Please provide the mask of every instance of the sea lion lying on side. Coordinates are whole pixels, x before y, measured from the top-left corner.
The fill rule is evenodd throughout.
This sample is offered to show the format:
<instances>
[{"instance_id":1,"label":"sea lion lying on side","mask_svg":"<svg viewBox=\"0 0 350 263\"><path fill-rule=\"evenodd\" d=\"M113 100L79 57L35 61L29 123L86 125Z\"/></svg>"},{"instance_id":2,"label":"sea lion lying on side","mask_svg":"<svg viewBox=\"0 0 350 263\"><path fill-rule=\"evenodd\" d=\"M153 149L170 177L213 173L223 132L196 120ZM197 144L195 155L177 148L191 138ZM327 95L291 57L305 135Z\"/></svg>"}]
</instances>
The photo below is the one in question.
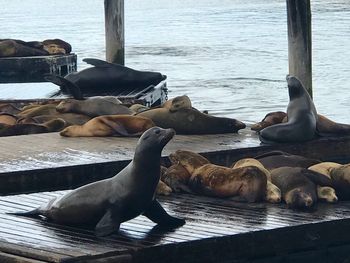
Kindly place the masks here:
<instances>
[{"instance_id":1,"label":"sea lion lying on side","mask_svg":"<svg viewBox=\"0 0 350 263\"><path fill-rule=\"evenodd\" d=\"M273 112L269 113L264 117L262 121L251 126L251 130L256 131L260 131L265 128L276 124L282 123L282 122L287 115L286 113L281 111L276 111L278 112Z\"/></svg>"},{"instance_id":2,"label":"sea lion lying on side","mask_svg":"<svg viewBox=\"0 0 350 263\"><path fill-rule=\"evenodd\" d=\"M0 112L0 123L8 125L12 125L16 124L17 120L17 117L15 115L7 113Z\"/></svg>"}]
</instances>

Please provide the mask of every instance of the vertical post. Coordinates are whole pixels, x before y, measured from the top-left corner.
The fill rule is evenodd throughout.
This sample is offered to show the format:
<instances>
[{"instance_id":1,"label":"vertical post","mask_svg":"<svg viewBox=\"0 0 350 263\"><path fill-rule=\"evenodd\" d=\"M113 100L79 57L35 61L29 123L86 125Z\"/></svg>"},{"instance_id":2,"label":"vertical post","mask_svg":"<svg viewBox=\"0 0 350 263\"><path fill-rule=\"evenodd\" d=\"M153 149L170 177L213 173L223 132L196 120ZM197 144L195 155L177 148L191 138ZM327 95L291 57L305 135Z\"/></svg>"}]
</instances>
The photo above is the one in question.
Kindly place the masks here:
<instances>
[{"instance_id":1,"label":"vertical post","mask_svg":"<svg viewBox=\"0 0 350 263\"><path fill-rule=\"evenodd\" d=\"M312 98L312 52L311 29L311 15L310 0L287 0L287 12L288 34L288 47L289 69L289 74L297 77L301 81Z\"/></svg>"},{"instance_id":2,"label":"vertical post","mask_svg":"<svg viewBox=\"0 0 350 263\"><path fill-rule=\"evenodd\" d=\"M124 48L125 44L124 37L124 0L104 0L105 16L105 24L106 46L106 60L109 62L124 65L125 61L125 53Z\"/></svg>"}]
</instances>

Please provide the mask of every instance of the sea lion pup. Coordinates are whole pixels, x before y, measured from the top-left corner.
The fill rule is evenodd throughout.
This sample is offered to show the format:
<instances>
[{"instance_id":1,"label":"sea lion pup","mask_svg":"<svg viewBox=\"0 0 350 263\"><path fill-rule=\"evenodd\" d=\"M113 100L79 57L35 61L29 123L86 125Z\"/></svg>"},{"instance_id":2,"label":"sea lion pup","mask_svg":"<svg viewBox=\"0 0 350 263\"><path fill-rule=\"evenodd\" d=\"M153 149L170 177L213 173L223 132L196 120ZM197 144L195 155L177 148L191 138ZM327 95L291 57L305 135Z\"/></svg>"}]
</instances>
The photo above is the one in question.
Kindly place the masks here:
<instances>
[{"instance_id":1,"label":"sea lion pup","mask_svg":"<svg viewBox=\"0 0 350 263\"><path fill-rule=\"evenodd\" d=\"M173 228L185 224L184 220L179 218L173 217L166 213L160 204L154 197L156 188L160 178L160 166L161 152L165 145L172 139L175 134L174 130L170 129L162 129L158 127L153 127L145 132L138 141L133 159L123 170L113 177L85 185L52 200L38 208L31 211L13 213L11 214L33 217L44 216L49 220L59 224L70 225L74 225L84 228L94 228L97 236L105 236L111 234L119 229L120 224L136 217L140 215L144 215L154 222L162 226Z\"/></svg>"},{"instance_id":2,"label":"sea lion pup","mask_svg":"<svg viewBox=\"0 0 350 263\"><path fill-rule=\"evenodd\" d=\"M245 124L235 119L220 117L211 116L207 114L202 113L197 110L193 109L179 109L175 112L171 112L166 108L155 108L136 114L138 116L142 116L147 117L153 120L156 125L165 128L173 128L179 134L209 134L230 133L234 133L241 129L246 128Z\"/></svg>"},{"instance_id":3,"label":"sea lion pup","mask_svg":"<svg viewBox=\"0 0 350 263\"><path fill-rule=\"evenodd\" d=\"M144 105L140 104L134 104L129 107L129 109L133 111L135 113L139 113L143 111L149 110L150 108Z\"/></svg>"},{"instance_id":4,"label":"sea lion pup","mask_svg":"<svg viewBox=\"0 0 350 263\"><path fill-rule=\"evenodd\" d=\"M317 186L317 194L318 200L324 201L328 203L335 203L338 201L338 197L337 196L334 188L326 186L322 187L323 186Z\"/></svg>"},{"instance_id":5,"label":"sea lion pup","mask_svg":"<svg viewBox=\"0 0 350 263\"><path fill-rule=\"evenodd\" d=\"M139 116L121 115L105 115L103 116L96 117L81 125L73 125L66 128L62 131L60 133L61 136L70 137L76 137L107 136L136 136L140 135L145 131L150 128L156 126L150 119L143 117Z\"/></svg>"},{"instance_id":6,"label":"sea lion pup","mask_svg":"<svg viewBox=\"0 0 350 263\"><path fill-rule=\"evenodd\" d=\"M7 113L1 112L0 113L0 123L6 124L9 125L14 125L17 121L17 117L15 115Z\"/></svg>"},{"instance_id":7,"label":"sea lion pup","mask_svg":"<svg viewBox=\"0 0 350 263\"><path fill-rule=\"evenodd\" d=\"M140 87L145 88L151 85L158 85L161 81L166 79L166 76L157 72L141 71L136 70L120 65L107 62L102 60L90 58L86 58L82 60L94 67L87 68L78 72L71 73L63 78L59 76L47 75L45 78L60 87L60 91L52 95L54 96L62 94L71 94L72 91L80 90L82 95L96 95L104 93L110 94L114 91L129 87L136 88Z\"/></svg>"},{"instance_id":8,"label":"sea lion pup","mask_svg":"<svg viewBox=\"0 0 350 263\"><path fill-rule=\"evenodd\" d=\"M314 138L316 133L317 112L312 100L300 81L295 76L287 76L287 79L290 101L287 108L287 114L288 122L278 124L265 128L260 131L260 135L259 137L262 142L278 142L282 143L291 142L301 142L310 140Z\"/></svg>"},{"instance_id":9,"label":"sea lion pup","mask_svg":"<svg viewBox=\"0 0 350 263\"><path fill-rule=\"evenodd\" d=\"M168 156L172 164L180 164L186 169L189 174L189 175L193 175L194 170L206 164L210 163L208 159L197 153L191 151L185 150L178 150Z\"/></svg>"},{"instance_id":10,"label":"sea lion pup","mask_svg":"<svg viewBox=\"0 0 350 263\"><path fill-rule=\"evenodd\" d=\"M271 151L254 157L254 159L256 159L267 169L271 171L273 169L285 166L294 167L300 167L307 168L315 164L317 164L321 162L320 160L303 157L304 156L290 154L286 152L280 151Z\"/></svg>"},{"instance_id":11,"label":"sea lion pup","mask_svg":"<svg viewBox=\"0 0 350 263\"><path fill-rule=\"evenodd\" d=\"M281 201L281 192L279 188L271 182L271 175L269 171L257 160L252 158L246 158L238 161L230 167L234 168L233 169L241 167L254 166L258 168L264 172L266 176L267 180L267 184L265 196L265 201L269 202L270 203L280 203Z\"/></svg>"},{"instance_id":12,"label":"sea lion pup","mask_svg":"<svg viewBox=\"0 0 350 263\"><path fill-rule=\"evenodd\" d=\"M266 115L261 122L255 124L251 126L251 130L256 131L260 131L265 128L276 124L282 123L283 119L288 115L284 112L280 111L275 111L277 112L271 112Z\"/></svg>"},{"instance_id":13,"label":"sea lion pup","mask_svg":"<svg viewBox=\"0 0 350 263\"><path fill-rule=\"evenodd\" d=\"M266 189L267 181L265 173L257 167L253 166L242 167L234 169L212 164L205 164L195 170L189 181L189 185L194 192L205 195L219 197L234 197L234 200L249 202L257 202L263 199L266 193Z\"/></svg>"},{"instance_id":14,"label":"sea lion pup","mask_svg":"<svg viewBox=\"0 0 350 263\"><path fill-rule=\"evenodd\" d=\"M332 186L332 181L326 176L321 174L304 168L298 167L279 167L281 168L274 169L271 173L271 177L272 183L276 185L281 191L283 200L284 200L289 208L299 208L304 209L311 208L317 201L317 190L316 185L325 186Z\"/></svg>"},{"instance_id":15,"label":"sea lion pup","mask_svg":"<svg viewBox=\"0 0 350 263\"><path fill-rule=\"evenodd\" d=\"M188 185L189 180L191 176L187 170L187 169L183 167L179 162L178 164L174 164L170 166L167 170L161 177L162 181L166 183L174 192L179 192L192 193Z\"/></svg>"},{"instance_id":16,"label":"sea lion pup","mask_svg":"<svg viewBox=\"0 0 350 263\"><path fill-rule=\"evenodd\" d=\"M63 100L60 104L56 106L56 110L61 113L74 113L83 114L91 117L95 117L103 115L127 114L131 115L134 112L127 107L120 104L122 103L117 98L109 96L105 97L101 96L102 97L93 97L82 100L71 99Z\"/></svg>"}]
</instances>

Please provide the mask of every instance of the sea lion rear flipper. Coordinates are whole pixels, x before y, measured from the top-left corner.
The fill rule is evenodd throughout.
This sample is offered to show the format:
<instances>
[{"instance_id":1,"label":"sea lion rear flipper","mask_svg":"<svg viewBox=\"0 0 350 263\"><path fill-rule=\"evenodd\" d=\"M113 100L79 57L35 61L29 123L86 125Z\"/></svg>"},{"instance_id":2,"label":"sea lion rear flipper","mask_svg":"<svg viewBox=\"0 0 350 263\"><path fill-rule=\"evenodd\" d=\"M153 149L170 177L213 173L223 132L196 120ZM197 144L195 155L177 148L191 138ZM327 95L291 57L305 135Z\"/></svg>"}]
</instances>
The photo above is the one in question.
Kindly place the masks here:
<instances>
[{"instance_id":1,"label":"sea lion rear flipper","mask_svg":"<svg viewBox=\"0 0 350 263\"><path fill-rule=\"evenodd\" d=\"M21 216L33 218L38 218L41 214L40 210L38 209L40 208L36 208L36 209L28 211L14 212L9 212L5 214L7 214L19 216Z\"/></svg>"},{"instance_id":2,"label":"sea lion rear flipper","mask_svg":"<svg viewBox=\"0 0 350 263\"><path fill-rule=\"evenodd\" d=\"M117 121L115 121L111 120L106 117L101 119L102 123L113 129L115 132L123 136L132 136L129 133L122 124Z\"/></svg>"},{"instance_id":3,"label":"sea lion rear flipper","mask_svg":"<svg viewBox=\"0 0 350 263\"><path fill-rule=\"evenodd\" d=\"M115 64L104 61L99 59L91 58L85 58L82 60L88 64L92 65L96 67L109 67L118 65L119 64Z\"/></svg>"},{"instance_id":4,"label":"sea lion rear flipper","mask_svg":"<svg viewBox=\"0 0 350 263\"><path fill-rule=\"evenodd\" d=\"M96 236L106 236L120 229L120 220L114 215L113 215L111 210L108 210L100 220L97 224L95 228L95 232Z\"/></svg>"},{"instance_id":5,"label":"sea lion rear flipper","mask_svg":"<svg viewBox=\"0 0 350 263\"><path fill-rule=\"evenodd\" d=\"M84 100L84 98L79 87L77 86L72 82L60 76L48 74L45 74L44 78L49 81L61 87L61 89L64 93L64 88L68 90L66 91L72 95L74 99L79 100ZM62 89L63 87L63 91Z\"/></svg>"},{"instance_id":6,"label":"sea lion rear flipper","mask_svg":"<svg viewBox=\"0 0 350 263\"><path fill-rule=\"evenodd\" d=\"M154 222L161 226L163 226L171 228L181 226L185 224L185 220L183 219L171 216L168 214L157 200L153 200L151 204L148 208L143 214L145 216Z\"/></svg>"}]
</instances>

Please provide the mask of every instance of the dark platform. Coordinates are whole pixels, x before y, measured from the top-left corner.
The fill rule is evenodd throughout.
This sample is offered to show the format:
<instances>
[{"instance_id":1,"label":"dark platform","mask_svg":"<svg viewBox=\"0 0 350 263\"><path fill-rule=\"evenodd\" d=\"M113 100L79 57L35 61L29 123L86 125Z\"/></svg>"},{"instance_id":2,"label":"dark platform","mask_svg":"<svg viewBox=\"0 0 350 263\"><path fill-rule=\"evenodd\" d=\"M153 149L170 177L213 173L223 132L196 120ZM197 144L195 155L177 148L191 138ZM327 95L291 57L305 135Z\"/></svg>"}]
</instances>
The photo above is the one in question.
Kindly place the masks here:
<instances>
[{"instance_id":1,"label":"dark platform","mask_svg":"<svg viewBox=\"0 0 350 263\"><path fill-rule=\"evenodd\" d=\"M261 262L319 262L350 262L350 234L350 202L342 202L336 205L319 204L315 212L301 212L286 209L284 205L238 203L228 200L188 195L174 195L158 198L168 212L186 218L187 224L175 230L166 232L156 228L154 223L141 216L121 225L121 232L105 238L96 238L91 231L68 227L60 226L37 219L32 219L5 214L4 212L29 210L64 192L48 192L26 195L0 197L0 262L165 262Z\"/></svg>"},{"instance_id":2,"label":"dark platform","mask_svg":"<svg viewBox=\"0 0 350 263\"><path fill-rule=\"evenodd\" d=\"M0 83L13 83L36 82L47 82L44 78L44 74L52 74L62 76L66 75L77 70L77 55L73 53L72 54L62 55L40 56L24 57L20 57L0 58Z\"/></svg>"},{"instance_id":3,"label":"dark platform","mask_svg":"<svg viewBox=\"0 0 350 263\"><path fill-rule=\"evenodd\" d=\"M18 193L65 189L75 187L90 182L113 176L128 164L133 157L134 151L138 138L109 137L99 138L94 137L78 138L68 138L62 137L57 133L4 137L0 137L0 194ZM196 135L188 136L178 135L163 149L163 164L168 162L166 156L179 149L186 149L200 153L210 159L213 163L223 165L230 165L241 158L250 157L272 150L283 150L291 153L304 155L313 158L330 161L350 162L350 137L328 138L317 139L306 143L290 144L261 145L257 135L246 128L238 134Z\"/></svg>"}]
</instances>

